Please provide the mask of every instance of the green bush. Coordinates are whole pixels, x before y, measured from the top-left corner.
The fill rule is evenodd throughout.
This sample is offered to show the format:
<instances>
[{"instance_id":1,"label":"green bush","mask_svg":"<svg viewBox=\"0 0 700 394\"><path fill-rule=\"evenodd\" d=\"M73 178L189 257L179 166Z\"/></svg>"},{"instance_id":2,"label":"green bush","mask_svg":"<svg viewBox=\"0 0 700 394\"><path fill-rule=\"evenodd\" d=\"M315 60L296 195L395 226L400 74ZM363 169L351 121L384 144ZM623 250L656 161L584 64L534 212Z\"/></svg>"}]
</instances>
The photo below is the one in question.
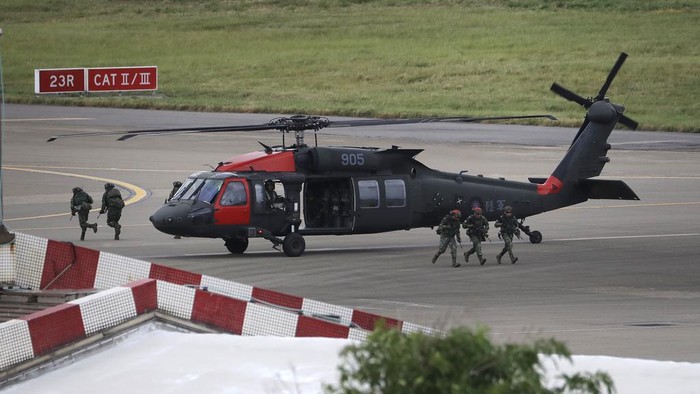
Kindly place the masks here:
<instances>
[{"instance_id":1,"label":"green bush","mask_svg":"<svg viewBox=\"0 0 700 394\"><path fill-rule=\"evenodd\" d=\"M570 360L570 353L564 344L553 339L535 341L532 345L520 344L496 345L489 340L487 330L481 329L474 331L467 328L457 328L442 336L435 336L419 333L405 335L394 329L378 328L365 342L348 346L340 353L345 362L338 368L341 374L338 386L328 385L324 386L325 393L380 393L384 394L487 393L499 394L558 393L614 393L614 385L608 373L560 375L561 387L548 388L543 386L544 380L540 356L557 356Z\"/></svg>"}]
</instances>

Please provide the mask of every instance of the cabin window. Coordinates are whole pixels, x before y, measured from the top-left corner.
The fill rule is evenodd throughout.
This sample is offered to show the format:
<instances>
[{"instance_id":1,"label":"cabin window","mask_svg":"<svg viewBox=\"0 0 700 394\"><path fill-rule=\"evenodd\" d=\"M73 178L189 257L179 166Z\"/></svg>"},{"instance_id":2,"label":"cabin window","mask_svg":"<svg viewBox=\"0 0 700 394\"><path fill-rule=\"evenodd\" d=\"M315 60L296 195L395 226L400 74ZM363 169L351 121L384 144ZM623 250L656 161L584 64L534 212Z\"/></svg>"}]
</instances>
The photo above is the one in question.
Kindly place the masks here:
<instances>
[{"instance_id":1,"label":"cabin window","mask_svg":"<svg viewBox=\"0 0 700 394\"><path fill-rule=\"evenodd\" d=\"M232 181L227 185L221 198L220 203L223 206L245 205L247 203L246 192L245 187L242 182Z\"/></svg>"},{"instance_id":2,"label":"cabin window","mask_svg":"<svg viewBox=\"0 0 700 394\"><path fill-rule=\"evenodd\" d=\"M255 197L256 205L256 209L262 211L266 210L268 211L272 208L284 209L284 204L280 202L274 203L277 205L270 206L265 196L265 192L264 183L254 184ZM274 181L275 188L275 192L278 196L284 200L285 196L283 184L278 181Z\"/></svg>"},{"instance_id":3,"label":"cabin window","mask_svg":"<svg viewBox=\"0 0 700 394\"><path fill-rule=\"evenodd\" d=\"M201 189L197 195L197 200L213 204L216 197L221 188L224 180L218 179L207 179Z\"/></svg>"},{"instance_id":4,"label":"cabin window","mask_svg":"<svg viewBox=\"0 0 700 394\"><path fill-rule=\"evenodd\" d=\"M359 205L362 208L375 208L379 207L379 191L378 182L375 180L362 180L358 181Z\"/></svg>"},{"instance_id":5,"label":"cabin window","mask_svg":"<svg viewBox=\"0 0 700 394\"><path fill-rule=\"evenodd\" d=\"M400 179L395 180L385 180L384 182L386 197L386 207L406 207L406 191L404 181Z\"/></svg>"}]
</instances>

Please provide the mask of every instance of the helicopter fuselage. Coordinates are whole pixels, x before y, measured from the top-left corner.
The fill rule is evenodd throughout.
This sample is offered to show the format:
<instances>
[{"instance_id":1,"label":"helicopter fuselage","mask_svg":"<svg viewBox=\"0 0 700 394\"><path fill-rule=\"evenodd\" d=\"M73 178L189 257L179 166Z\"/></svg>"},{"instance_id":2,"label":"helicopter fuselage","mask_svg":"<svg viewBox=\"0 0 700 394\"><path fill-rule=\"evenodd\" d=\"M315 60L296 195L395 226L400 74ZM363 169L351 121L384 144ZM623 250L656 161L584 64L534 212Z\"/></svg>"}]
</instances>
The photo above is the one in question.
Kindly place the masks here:
<instances>
[{"instance_id":1,"label":"helicopter fuselage","mask_svg":"<svg viewBox=\"0 0 700 394\"><path fill-rule=\"evenodd\" d=\"M506 205L512 206L521 219L560 206L546 202L538 191L538 184L432 170L413 158L422 150L392 148L388 149L339 147L302 147L269 152L254 152L233 158L223 163L214 171L193 173L185 182L172 199L151 216L152 223L160 231L177 236L222 238L234 243L256 237L271 239L295 233L302 235L330 235L365 234L436 226L448 211L458 208L467 216L473 207L481 207L488 220L495 220ZM271 179L277 187L278 201L269 201L264 190L264 183ZM584 195L573 200L567 196L571 204L586 200Z\"/></svg>"}]
</instances>

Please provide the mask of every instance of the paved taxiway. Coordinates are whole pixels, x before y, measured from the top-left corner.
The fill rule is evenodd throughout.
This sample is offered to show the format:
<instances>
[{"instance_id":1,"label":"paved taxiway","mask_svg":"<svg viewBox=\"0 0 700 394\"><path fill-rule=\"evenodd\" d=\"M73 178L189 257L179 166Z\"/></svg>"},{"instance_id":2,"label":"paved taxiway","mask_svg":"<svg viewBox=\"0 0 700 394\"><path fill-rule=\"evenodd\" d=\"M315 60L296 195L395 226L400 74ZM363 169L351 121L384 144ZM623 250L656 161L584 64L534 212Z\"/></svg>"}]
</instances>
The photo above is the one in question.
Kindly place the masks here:
<instances>
[{"instance_id":1,"label":"paved taxiway","mask_svg":"<svg viewBox=\"0 0 700 394\"><path fill-rule=\"evenodd\" d=\"M526 223L544 234L543 244L516 241L515 250L520 259L516 265L495 265L495 255L502 246L493 230L484 248L488 262L484 267L471 263L458 269L449 268L449 254L430 264L438 239L433 230L423 229L366 236L307 237L307 251L301 258L287 258L263 240L253 240L245 256L230 256L219 239L174 239L153 229L147 219L169 193L172 182L235 155L259 149L258 140L270 145L281 143L277 133L194 134L138 138L120 143L112 137L91 137L44 142L51 135L98 131L259 123L269 121L271 115L241 115L37 106L5 105L4 135L4 223L12 230L63 241L80 242L77 219L69 221L68 206L72 187L80 185L99 201L106 179L134 185L133 203L124 208L122 241L114 241L102 215L98 234L88 233L84 246L189 270L440 328L485 323L498 340L525 340L542 336L563 339L574 353L700 362L700 155L700 135L616 130L611 138L610 162L603 171L604 178L625 180L642 201L595 201L529 218ZM399 146L426 149L416 158L431 167L524 181L530 176L547 176L562 157L576 129L485 125L456 125L432 124L361 129L329 129L319 138L322 145Z\"/></svg>"}]
</instances>

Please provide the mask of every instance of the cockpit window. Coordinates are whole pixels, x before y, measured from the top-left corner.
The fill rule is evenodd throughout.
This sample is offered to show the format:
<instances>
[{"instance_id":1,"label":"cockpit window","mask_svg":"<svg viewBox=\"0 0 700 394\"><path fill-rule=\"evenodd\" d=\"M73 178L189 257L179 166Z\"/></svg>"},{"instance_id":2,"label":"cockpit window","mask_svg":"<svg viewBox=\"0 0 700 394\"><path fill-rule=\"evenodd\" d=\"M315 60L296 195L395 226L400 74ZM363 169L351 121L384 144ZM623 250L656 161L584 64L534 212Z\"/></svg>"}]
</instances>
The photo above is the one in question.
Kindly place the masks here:
<instances>
[{"instance_id":1,"label":"cockpit window","mask_svg":"<svg viewBox=\"0 0 700 394\"><path fill-rule=\"evenodd\" d=\"M204 183L204 179L188 179L184 185L179 189L177 193L175 197L183 200L192 200L201 187Z\"/></svg>"},{"instance_id":2,"label":"cockpit window","mask_svg":"<svg viewBox=\"0 0 700 394\"><path fill-rule=\"evenodd\" d=\"M224 180L218 179L206 179L197 196L197 200L213 204L216 196L221 188Z\"/></svg>"},{"instance_id":3,"label":"cockpit window","mask_svg":"<svg viewBox=\"0 0 700 394\"><path fill-rule=\"evenodd\" d=\"M232 181L227 185L225 190L221 198L220 203L222 206L245 205L247 202L245 187L243 183L236 181Z\"/></svg>"}]
</instances>

